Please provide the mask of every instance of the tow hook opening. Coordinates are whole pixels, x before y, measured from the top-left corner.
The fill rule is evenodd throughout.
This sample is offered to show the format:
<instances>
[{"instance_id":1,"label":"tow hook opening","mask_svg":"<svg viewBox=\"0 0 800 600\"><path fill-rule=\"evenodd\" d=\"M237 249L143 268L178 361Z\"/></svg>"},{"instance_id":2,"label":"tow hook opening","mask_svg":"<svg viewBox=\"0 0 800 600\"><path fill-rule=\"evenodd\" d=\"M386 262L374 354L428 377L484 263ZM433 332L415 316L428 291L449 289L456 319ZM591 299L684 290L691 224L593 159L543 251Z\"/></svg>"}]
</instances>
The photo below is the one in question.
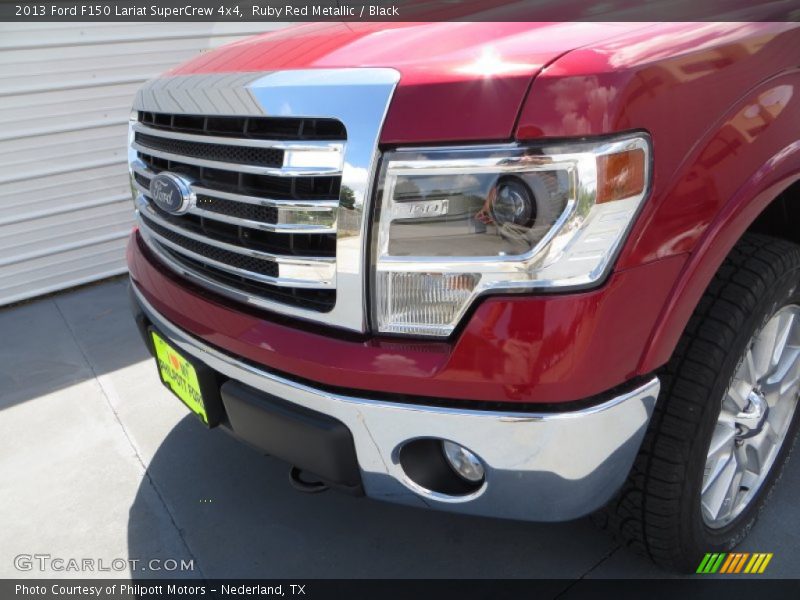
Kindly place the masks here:
<instances>
[{"instance_id":1,"label":"tow hook opening","mask_svg":"<svg viewBox=\"0 0 800 600\"><path fill-rule=\"evenodd\" d=\"M483 464L480 458L468 449L448 440L433 438L423 438L407 442L400 448L398 456L400 464L405 474L413 483L427 491L455 498L472 495L485 486L485 474Z\"/></svg>"},{"instance_id":2,"label":"tow hook opening","mask_svg":"<svg viewBox=\"0 0 800 600\"><path fill-rule=\"evenodd\" d=\"M318 493L326 491L330 489L327 484L317 479L314 479L312 475L295 466L292 466L289 473L291 486L298 491L305 493Z\"/></svg>"}]
</instances>

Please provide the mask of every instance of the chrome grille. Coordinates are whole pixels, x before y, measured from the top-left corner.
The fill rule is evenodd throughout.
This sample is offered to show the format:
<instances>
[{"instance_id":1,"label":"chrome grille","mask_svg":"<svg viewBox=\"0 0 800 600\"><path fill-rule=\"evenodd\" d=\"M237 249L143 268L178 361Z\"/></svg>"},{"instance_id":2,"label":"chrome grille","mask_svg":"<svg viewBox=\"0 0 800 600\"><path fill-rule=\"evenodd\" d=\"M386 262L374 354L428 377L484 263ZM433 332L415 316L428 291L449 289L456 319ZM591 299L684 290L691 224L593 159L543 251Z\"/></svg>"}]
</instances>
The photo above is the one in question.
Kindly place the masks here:
<instances>
[{"instance_id":1,"label":"chrome grille","mask_svg":"<svg viewBox=\"0 0 800 600\"><path fill-rule=\"evenodd\" d=\"M158 262L193 283L229 298L274 312L356 332L367 331L367 233L370 195L377 164L379 134L400 74L387 68L329 68L258 72L205 73L165 76L148 81L135 95L136 118L130 126L128 155L132 185L136 188L140 235ZM177 176L184 197L180 206L162 203L175 212L165 213L149 200L150 181L164 170ZM188 191L195 200L186 202Z\"/></svg>"},{"instance_id":2,"label":"chrome grille","mask_svg":"<svg viewBox=\"0 0 800 600\"><path fill-rule=\"evenodd\" d=\"M331 309L335 303L336 221L344 140L309 140L303 132L325 131L328 138L343 137L345 131L328 120L314 119L307 123L302 119L210 117L168 114L140 111L132 129L132 148L137 154L131 166L134 184L140 195L138 201L140 227L146 239L166 256L190 270L202 272L203 276L266 298L323 312ZM160 172L176 173L188 179L196 199L187 214L175 215L164 212L151 199L150 180ZM262 136L272 131L282 139L268 140ZM290 139L292 129L301 140Z\"/></svg>"}]
</instances>

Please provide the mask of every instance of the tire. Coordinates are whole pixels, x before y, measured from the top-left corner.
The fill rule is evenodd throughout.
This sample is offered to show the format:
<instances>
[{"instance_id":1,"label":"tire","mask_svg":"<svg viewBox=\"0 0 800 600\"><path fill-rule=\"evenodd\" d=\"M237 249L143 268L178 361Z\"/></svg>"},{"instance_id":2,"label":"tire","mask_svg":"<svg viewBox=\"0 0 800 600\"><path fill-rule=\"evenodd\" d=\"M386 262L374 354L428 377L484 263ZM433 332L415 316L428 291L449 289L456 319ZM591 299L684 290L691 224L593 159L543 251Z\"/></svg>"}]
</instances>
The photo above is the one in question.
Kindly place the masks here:
<instances>
[{"instance_id":1,"label":"tire","mask_svg":"<svg viewBox=\"0 0 800 600\"><path fill-rule=\"evenodd\" d=\"M738 481L734 478L717 513L718 499L724 484L714 477L721 459L710 451L713 435L716 447L726 438L732 403L746 378L744 369L755 372L755 356L763 366L773 364L765 350L769 334L790 315L789 327L794 327L794 305L800 305L800 247L785 241L748 233L735 246L718 271L691 318L669 363L659 372L662 388L651 422L631 472L621 491L596 517L596 521L614 535L619 542L671 570L694 573L706 552L727 552L745 538L753 526L781 472L791 450L798 425L797 394L793 388L777 401L783 383L772 389L775 376L765 378L763 385L755 384L739 415L748 426L733 422L733 441L722 446L725 453L730 451L736 465L752 463L757 475L745 470ZM779 428L785 432L781 441L772 446L770 463L766 451L747 454L757 438L764 447ZM759 416L759 404L782 401L781 412ZM771 431L767 421L784 416L780 426ZM783 350L793 350L794 333ZM781 337L776 334L775 348Z\"/></svg>"}]
</instances>

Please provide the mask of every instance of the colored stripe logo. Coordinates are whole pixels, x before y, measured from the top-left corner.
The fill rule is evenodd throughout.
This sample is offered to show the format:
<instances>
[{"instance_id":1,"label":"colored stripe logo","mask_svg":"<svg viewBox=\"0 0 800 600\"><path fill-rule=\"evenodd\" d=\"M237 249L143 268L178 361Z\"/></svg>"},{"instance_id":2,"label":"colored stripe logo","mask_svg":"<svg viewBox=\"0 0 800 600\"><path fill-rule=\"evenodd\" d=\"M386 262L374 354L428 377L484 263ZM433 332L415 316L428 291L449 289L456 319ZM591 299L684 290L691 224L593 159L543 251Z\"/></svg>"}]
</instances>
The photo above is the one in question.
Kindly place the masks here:
<instances>
[{"instance_id":1,"label":"colored stripe logo","mask_svg":"<svg viewBox=\"0 0 800 600\"><path fill-rule=\"evenodd\" d=\"M706 553L696 571L699 574L712 574L716 573L725 574L762 574L773 557L773 553Z\"/></svg>"}]
</instances>

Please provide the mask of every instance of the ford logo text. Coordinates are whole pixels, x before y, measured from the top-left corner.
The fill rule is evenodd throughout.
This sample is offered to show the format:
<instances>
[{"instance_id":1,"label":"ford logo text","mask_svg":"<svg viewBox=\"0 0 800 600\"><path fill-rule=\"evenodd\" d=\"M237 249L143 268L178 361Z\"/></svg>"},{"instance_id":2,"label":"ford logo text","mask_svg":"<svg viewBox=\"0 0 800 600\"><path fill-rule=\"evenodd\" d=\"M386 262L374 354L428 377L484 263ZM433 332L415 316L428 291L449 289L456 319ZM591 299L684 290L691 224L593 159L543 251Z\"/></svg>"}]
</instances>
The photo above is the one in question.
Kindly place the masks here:
<instances>
[{"instance_id":1,"label":"ford logo text","mask_svg":"<svg viewBox=\"0 0 800 600\"><path fill-rule=\"evenodd\" d=\"M191 188L191 182L173 173L162 172L151 179L150 186L150 197L157 207L168 213L177 215L186 213L195 204L195 195Z\"/></svg>"}]
</instances>

